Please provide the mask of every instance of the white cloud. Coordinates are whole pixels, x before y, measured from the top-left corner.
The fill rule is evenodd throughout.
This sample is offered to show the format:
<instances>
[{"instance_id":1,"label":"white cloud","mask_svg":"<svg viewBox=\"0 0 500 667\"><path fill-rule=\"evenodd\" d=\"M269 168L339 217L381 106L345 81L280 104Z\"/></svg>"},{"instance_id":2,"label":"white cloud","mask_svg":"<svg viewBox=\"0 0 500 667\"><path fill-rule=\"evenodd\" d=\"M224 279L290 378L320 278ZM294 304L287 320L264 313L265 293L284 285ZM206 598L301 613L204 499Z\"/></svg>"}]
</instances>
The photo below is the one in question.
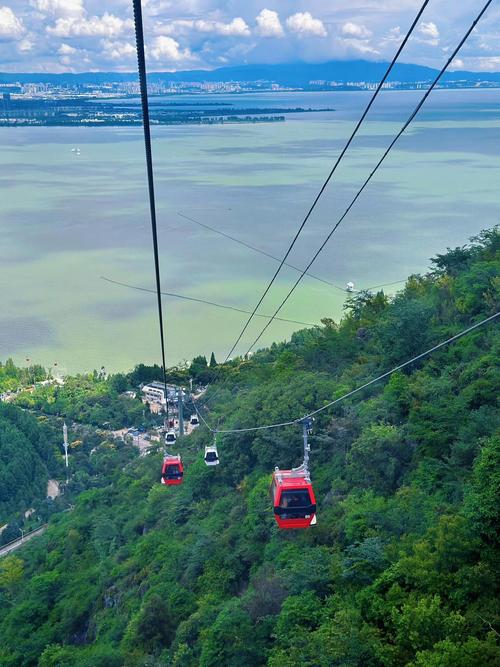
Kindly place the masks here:
<instances>
[{"instance_id":1,"label":"white cloud","mask_svg":"<svg viewBox=\"0 0 500 667\"><path fill-rule=\"evenodd\" d=\"M452 62L450 66L450 69L454 70L455 69L462 69L464 68L464 64L463 60L459 58L455 58Z\"/></svg>"},{"instance_id":2,"label":"white cloud","mask_svg":"<svg viewBox=\"0 0 500 667\"><path fill-rule=\"evenodd\" d=\"M286 23L290 31L299 34L308 34L326 38L327 32L324 25L321 20L312 17L312 15L308 12L299 12L287 18Z\"/></svg>"},{"instance_id":3,"label":"white cloud","mask_svg":"<svg viewBox=\"0 0 500 667\"><path fill-rule=\"evenodd\" d=\"M57 53L61 55L67 55L74 54L77 50L77 49L65 43L62 43L59 48L58 47Z\"/></svg>"},{"instance_id":4,"label":"white cloud","mask_svg":"<svg viewBox=\"0 0 500 667\"><path fill-rule=\"evenodd\" d=\"M22 53L28 53L33 50L34 46L34 42L30 39L29 38L25 38L20 41L17 46L18 50Z\"/></svg>"},{"instance_id":5,"label":"white cloud","mask_svg":"<svg viewBox=\"0 0 500 667\"><path fill-rule=\"evenodd\" d=\"M394 44L398 45L403 41L403 37L400 26L395 26L389 30L387 34L382 37L380 42L381 46L393 45Z\"/></svg>"},{"instance_id":6,"label":"white cloud","mask_svg":"<svg viewBox=\"0 0 500 667\"><path fill-rule=\"evenodd\" d=\"M403 38L415 10L415 0L338 0L333 3L292 2L263 0L255 3L242 0L143 0L145 28L151 62L158 69L186 69L193 67L211 68L226 64L294 62L298 61L317 62L347 58L390 59ZM134 42L130 0L0 0L0 68L10 71L61 71L69 69L116 70L135 69L131 48ZM464 16L462 3L457 2L446 15L424 17L419 24L405 54L405 61L440 66L446 47L449 56L453 47L453 39L463 28ZM481 21L461 55L465 70L500 71L499 26L500 13L494 9ZM62 43L77 49L77 53L57 53ZM155 43L157 37L171 37L174 43ZM165 58L165 65L151 56L152 48L157 58ZM66 68L61 58L66 58L73 64Z\"/></svg>"},{"instance_id":7,"label":"white cloud","mask_svg":"<svg viewBox=\"0 0 500 667\"><path fill-rule=\"evenodd\" d=\"M178 47L180 46L178 42L169 36L160 35L154 39L152 48L150 50L151 56L154 60L169 63L178 63L182 61L189 61L195 58L188 48L182 50Z\"/></svg>"},{"instance_id":8,"label":"white cloud","mask_svg":"<svg viewBox=\"0 0 500 667\"><path fill-rule=\"evenodd\" d=\"M136 48L131 42L124 42L107 40L103 39L101 43L104 55L108 58L116 61L127 60L136 56Z\"/></svg>"},{"instance_id":9,"label":"white cloud","mask_svg":"<svg viewBox=\"0 0 500 667\"><path fill-rule=\"evenodd\" d=\"M473 59L478 66L475 68L481 71L492 72L496 72L500 71L500 56L493 56L491 57L479 57Z\"/></svg>"},{"instance_id":10,"label":"white cloud","mask_svg":"<svg viewBox=\"0 0 500 667\"><path fill-rule=\"evenodd\" d=\"M227 23L216 21L197 20L193 22L194 29L200 32L213 33L225 36L250 36L250 31L249 27L241 17L235 17L231 22Z\"/></svg>"},{"instance_id":11,"label":"white cloud","mask_svg":"<svg viewBox=\"0 0 500 667\"><path fill-rule=\"evenodd\" d=\"M89 18L59 18L53 27L47 27L47 32L59 37L82 36L88 37L97 36L110 38L115 37L133 28L133 21L130 19L122 19L106 12L102 17L93 16Z\"/></svg>"},{"instance_id":12,"label":"white cloud","mask_svg":"<svg viewBox=\"0 0 500 667\"><path fill-rule=\"evenodd\" d=\"M368 40L362 40L351 38L353 39L343 39L342 43L353 50L359 54L368 55L368 54L375 55L379 55L380 53L378 50L371 46Z\"/></svg>"},{"instance_id":13,"label":"white cloud","mask_svg":"<svg viewBox=\"0 0 500 667\"><path fill-rule=\"evenodd\" d=\"M159 35L176 35L183 32L188 32L194 28L194 21L192 20L179 19L179 20L170 21L166 23L159 21L155 23L152 29L153 33Z\"/></svg>"},{"instance_id":14,"label":"white cloud","mask_svg":"<svg viewBox=\"0 0 500 667\"><path fill-rule=\"evenodd\" d=\"M342 26L341 31L342 35L359 39L365 39L371 37L372 32L363 25L352 22L347 22Z\"/></svg>"},{"instance_id":15,"label":"white cloud","mask_svg":"<svg viewBox=\"0 0 500 667\"><path fill-rule=\"evenodd\" d=\"M267 9L263 9L256 18L257 28L257 33L263 37L277 37L279 38L284 37L284 31L280 21L278 13L275 11Z\"/></svg>"},{"instance_id":16,"label":"white cloud","mask_svg":"<svg viewBox=\"0 0 500 667\"><path fill-rule=\"evenodd\" d=\"M437 25L433 22L421 22L419 26L419 33L426 39L422 40L429 44L434 46L438 45L439 41L440 34Z\"/></svg>"},{"instance_id":17,"label":"white cloud","mask_svg":"<svg viewBox=\"0 0 500 667\"><path fill-rule=\"evenodd\" d=\"M2 6L0 9L0 40L8 41L17 39L23 35L25 31L24 26L21 19L16 16L10 7Z\"/></svg>"},{"instance_id":18,"label":"white cloud","mask_svg":"<svg viewBox=\"0 0 500 667\"><path fill-rule=\"evenodd\" d=\"M201 33L214 34L222 36L238 37L248 37L251 33L250 28L241 17L237 17L226 23L219 21L199 19L200 20L186 19L180 19L171 21L167 23L157 22L153 29L156 34L172 36L175 36L193 31Z\"/></svg>"},{"instance_id":19,"label":"white cloud","mask_svg":"<svg viewBox=\"0 0 500 667\"><path fill-rule=\"evenodd\" d=\"M83 0L30 0L30 4L36 8L41 12L46 13L60 17L78 17L83 16L84 12Z\"/></svg>"}]
</instances>

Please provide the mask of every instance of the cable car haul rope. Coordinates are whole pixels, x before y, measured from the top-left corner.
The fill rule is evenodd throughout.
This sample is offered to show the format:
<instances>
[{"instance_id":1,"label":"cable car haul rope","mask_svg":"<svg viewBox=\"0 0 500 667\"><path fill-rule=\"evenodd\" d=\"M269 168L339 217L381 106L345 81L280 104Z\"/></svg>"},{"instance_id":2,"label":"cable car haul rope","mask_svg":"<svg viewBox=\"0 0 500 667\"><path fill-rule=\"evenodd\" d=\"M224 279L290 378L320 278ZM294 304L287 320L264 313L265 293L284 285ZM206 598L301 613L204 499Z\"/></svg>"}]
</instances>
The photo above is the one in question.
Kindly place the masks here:
<instances>
[{"instance_id":1,"label":"cable car haul rope","mask_svg":"<svg viewBox=\"0 0 500 667\"><path fill-rule=\"evenodd\" d=\"M207 466L218 466L219 458L216 439L219 434L225 435L287 427L297 424L302 424L304 444L304 455L302 464L297 468L286 470L274 469L271 490L275 518L279 527L286 529L306 528L316 523L316 502L309 471L309 451L308 436L312 430L313 417L410 365L497 319L500 313L497 312L386 372L303 416L292 418L288 421L245 428L221 429L212 427L196 405L195 398L191 397L196 413L190 420L195 427L203 423L214 436L213 444L205 447L204 459ZM265 317L269 320L246 353L250 352L279 313L305 275L309 275L309 269L344 219L398 140L411 123L438 82L492 2L488 0L399 132L395 136L343 214L331 230L304 270L297 269L301 274L272 316L266 316L256 312L272 287L283 266L289 266L287 260L302 231L356 135L415 28L430 0L425 0L358 122L324 182L281 260L232 236L222 233L230 239L275 259L279 265L225 359L229 359L255 316ZM153 250L161 355L168 425L168 400L163 312L153 168L141 0L133 0L134 18L142 111ZM165 450L160 482L166 486L182 484L184 472L181 456L170 454ZM165 436L165 446L176 443L175 430L169 430ZM218 232L187 216L183 216L191 221ZM170 292L169 296L184 298ZM211 301L210 305L225 307ZM353 291L349 283L346 291ZM195 302L204 300L192 298Z\"/></svg>"}]
</instances>

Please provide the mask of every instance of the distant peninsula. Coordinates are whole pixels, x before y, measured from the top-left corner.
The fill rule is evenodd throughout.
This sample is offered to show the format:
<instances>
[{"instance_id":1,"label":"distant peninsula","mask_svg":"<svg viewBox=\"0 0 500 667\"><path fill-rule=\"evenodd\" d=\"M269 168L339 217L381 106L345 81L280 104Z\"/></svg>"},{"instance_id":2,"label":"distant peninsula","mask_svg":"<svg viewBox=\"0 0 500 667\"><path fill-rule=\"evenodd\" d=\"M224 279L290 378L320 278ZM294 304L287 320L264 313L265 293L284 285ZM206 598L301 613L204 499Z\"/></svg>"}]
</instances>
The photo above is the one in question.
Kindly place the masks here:
<instances>
[{"instance_id":1,"label":"distant peninsula","mask_svg":"<svg viewBox=\"0 0 500 667\"><path fill-rule=\"evenodd\" d=\"M142 109L133 97L123 99L105 100L78 97L65 99L15 98L9 96L0 101L0 127L49 126L85 126L89 127L108 126L133 126L142 124ZM189 101L170 103L152 98L150 106L150 120L153 125L212 125L258 123L275 123L284 122L288 114L313 113L319 111L334 111L330 108L317 109L298 107L254 107L236 106L226 102L222 103L193 104Z\"/></svg>"}]
</instances>

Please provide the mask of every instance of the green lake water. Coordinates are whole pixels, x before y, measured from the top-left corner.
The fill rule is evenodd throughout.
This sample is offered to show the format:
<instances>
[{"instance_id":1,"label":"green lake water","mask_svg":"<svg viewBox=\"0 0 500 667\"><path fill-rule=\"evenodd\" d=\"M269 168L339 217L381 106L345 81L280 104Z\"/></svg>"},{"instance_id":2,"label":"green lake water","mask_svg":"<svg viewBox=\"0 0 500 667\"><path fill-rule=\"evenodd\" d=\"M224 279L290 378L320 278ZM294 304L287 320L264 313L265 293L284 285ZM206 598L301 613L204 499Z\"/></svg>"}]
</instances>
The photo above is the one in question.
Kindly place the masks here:
<instances>
[{"instance_id":1,"label":"green lake water","mask_svg":"<svg viewBox=\"0 0 500 667\"><path fill-rule=\"evenodd\" d=\"M155 296L104 282L101 276L147 288L155 286L141 128L1 128L0 133L0 360L10 356L20 363L26 358L51 367L55 361L62 372L82 371L105 365L108 370L126 370L138 362L158 362L159 350ZM335 112L289 115L285 123L247 125L156 127L153 134L163 290L251 310L274 271L276 263L177 216L179 211L276 255L282 255L368 99L365 93L298 93L223 97L224 101L240 106L334 107ZM500 91L437 91L370 184L311 270L341 287L352 280L357 288L396 281L427 269L430 257L450 246L461 245L480 230L499 222ZM335 176L288 261L296 266L305 265L418 100L419 92L392 92L384 94ZM246 318L244 314L164 297L168 364L214 350L218 359L228 352ZM280 316L315 324L323 317L341 317L345 293L306 277L283 310ZM261 307L262 313L272 313L298 274L286 268ZM274 321L262 342L286 339L299 326ZM266 321L256 318L237 352L244 353ZM195 100L221 101L220 95Z\"/></svg>"}]
</instances>

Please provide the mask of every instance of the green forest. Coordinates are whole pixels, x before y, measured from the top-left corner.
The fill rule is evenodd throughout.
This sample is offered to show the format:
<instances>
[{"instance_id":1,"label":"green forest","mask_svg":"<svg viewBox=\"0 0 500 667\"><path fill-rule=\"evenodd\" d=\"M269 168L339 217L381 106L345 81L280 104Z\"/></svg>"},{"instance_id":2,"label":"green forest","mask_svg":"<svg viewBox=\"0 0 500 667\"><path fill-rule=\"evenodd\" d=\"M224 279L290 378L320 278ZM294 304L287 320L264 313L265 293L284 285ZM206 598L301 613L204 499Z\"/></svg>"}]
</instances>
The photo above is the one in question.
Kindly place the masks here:
<instances>
[{"instance_id":1,"label":"green forest","mask_svg":"<svg viewBox=\"0 0 500 667\"><path fill-rule=\"evenodd\" d=\"M119 375L104 379L99 379L96 373L65 378L65 385L49 384L39 387L33 392L22 391L15 400L16 405L47 414L61 416L80 422L100 426L108 425L112 428L120 428L134 425L145 420L143 413L144 407L141 401L122 395L125 390L130 389L125 376Z\"/></svg>"},{"instance_id":2,"label":"green forest","mask_svg":"<svg viewBox=\"0 0 500 667\"><path fill-rule=\"evenodd\" d=\"M53 474L57 472L57 463L55 453L45 429L41 428L34 417L10 405L0 403L0 520L16 511L29 508L35 502L45 498L49 476L49 472Z\"/></svg>"},{"instance_id":3,"label":"green forest","mask_svg":"<svg viewBox=\"0 0 500 667\"><path fill-rule=\"evenodd\" d=\"M500 664L498 582L498 514L500 491L499 338L496 320L316 416L311 443L311 473L317 501L318 525L302 531L279 531L273 516L269 487L273 466L288 468L301 463L302 443L300 427L217 436L221 465L210 469L203 463L203 449L213 438L203 426L177 442L186 469L181 487L160 486L161 451L142 457L111 442L98 448L99 466L89 454L73 482L73 511L53 514L46 532L12 555L0 559L0 667L248 667L495 667ZM214 378L199 406L209 423L222 429L286 421L316 409L499 310L500 235L497 229L484 232L469 244L434 257L429 274L411 277L395 298L364 292L350 296L340 323L325 317L321 326L296 332L289 340L227 364L197 362L196 368ZM32 462L45 477L51 458L13 411L0 412L2 434L11 430L28 453L19 466ZM102 399L82 401L87 411ZM19 503L15 489L4 502Z\"/></svg>"},{"instance_id":4,"label":"green forest","mask_svg":"<svg viewBox=\"0 0 500 667\"><path fill-rule=\"evenodd\" d=\"M33 365L23 368L16 367L13 360L9 358L4 363L0 360L0 393L17 391L26 386L35 382L39 382L45 380L48 374L44 368L39 365Z\"/></svg>"}]
</instances>

